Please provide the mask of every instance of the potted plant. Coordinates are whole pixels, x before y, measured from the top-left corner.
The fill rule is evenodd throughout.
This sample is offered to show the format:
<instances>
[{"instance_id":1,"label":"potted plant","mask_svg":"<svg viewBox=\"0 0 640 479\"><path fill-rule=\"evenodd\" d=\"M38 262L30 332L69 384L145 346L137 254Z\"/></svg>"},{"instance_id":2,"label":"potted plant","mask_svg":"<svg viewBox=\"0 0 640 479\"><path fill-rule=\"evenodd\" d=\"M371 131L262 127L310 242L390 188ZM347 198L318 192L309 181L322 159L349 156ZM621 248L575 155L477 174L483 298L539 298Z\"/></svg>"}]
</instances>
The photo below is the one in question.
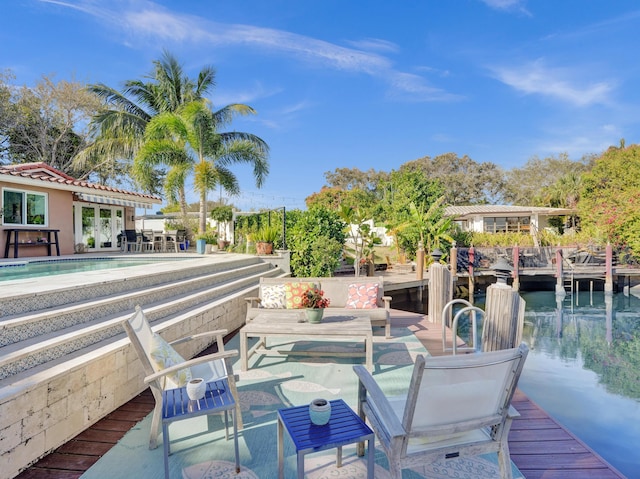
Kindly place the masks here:
<instances>
[{"instance_id":1,"label":"potted plant","mask_svg":"<svg viewBox=\"0 0 640 479\"><path fill-rule=\"evenodd\" d=\"M201 234L197 236L197 244L198 252L204 251L204 253L208 254L212 252L215 246L217 250L217 242L218 238L217 233L211 230L207 230L206 232Z\"/></svg>"},{"instance_id":2,"label":"potted plant","mask_svg":"<svg viewBox=\"0 0 640 479\"><path fill-rule=\"evenodd\" d=\"M273 250L273 245L277 238L278 238L279 230L276 226L266 225L258 230L253 236L255 242L256 248L256 253L260 255L272 254Z\"/></svg>"},{"instance_id":3,"label":"potted plant","mask_svg":"<svg viewBox=\"0 0 640 479\"><path fill-rule=\"evenodd\" d=\"M223 250L229 245L229 241L226 240L226 224L233 219L233 210L231 206L227 205L224 205L213 208L210 213L210 217L217 222L218 232L218 248Z\"/></svg>"},{"instance_id":4,"label":"potted plant","mask_svg":"<svg viewBox=\"0 0 640 479\"><path fill-rule=\"evenodd\" d=\"M320 323L323 315L324 308L328 307L330 303L329 299L324 297L324 291L315 286L313 286L304 292L301 298L301 307L306 308L307 319L309 323Z\"/></svg>"}]
</instances>

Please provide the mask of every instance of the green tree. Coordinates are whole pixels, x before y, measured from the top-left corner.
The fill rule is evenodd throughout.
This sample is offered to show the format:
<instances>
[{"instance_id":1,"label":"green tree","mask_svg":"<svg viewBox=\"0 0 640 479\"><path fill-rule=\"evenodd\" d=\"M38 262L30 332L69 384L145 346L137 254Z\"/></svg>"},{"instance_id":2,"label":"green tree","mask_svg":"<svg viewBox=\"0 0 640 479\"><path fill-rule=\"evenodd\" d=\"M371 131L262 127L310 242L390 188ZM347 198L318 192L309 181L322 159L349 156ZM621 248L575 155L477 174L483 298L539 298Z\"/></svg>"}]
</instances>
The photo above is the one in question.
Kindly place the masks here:
<instances>
[{"instance_id":1,"label":"green tree","mask_svg":"<svg viewBox=\"0 0 640 479\"><path fill-rule=\"evenodd\" d=\"M446 203L452 205L464 205L494 203L501 199L505 184L504 173L496 164L489 162L478 163L465 155L461 157L454 153L445 153L432 159L428 156L405 163L401 166L401 170L420 171L433 180L438 180L443 188Z\"/></svg>"},{"instance_id":2,"label":"green tree","mask_svg":"<svg viewBox=\"0 0 640 479\"><path fill-rule=\"evenodd\" d=\"M237 179L228 167L234 163L244 162L252 164L257 187L261 186L268 171L267 155L268 147L264 141L252 134L240 132L219 132L220 127L230 122L234 115L255 113L252 109L246 105L236 104L229 105L213 113L204 100L184 104L174 112L168 112L157 115L149 121L145 130L145 140L134 160L134 170L138 177L143 177L157 165L164 164L179 172L178 181L164 183L169 193L183 191L185 175L194 172L194 186L200 197L199 233L204 233L206 229L206 216L207 192L219 185L232 194L236 194L240 191Z\"/></svg>"},{"instance_id":3,"label":"green tree","mask_svg":"<svg viewBox=\"0 0 640 479\"><path fill-rule=\"evenodd\" d=\"M300 277L322 277L331 276L340 264L345 239L344 230L344 222L340 220L336 212L320 208L313 208L307 211L291 214L287 213L287 243L291 251L291 267L293 276Z\"/></svg>"},{"instance_id":4,"label":"green tree","mask_svg":"<svg viewBox=\"0 0 640 479\"><path fill-rule=\"evenodd\" d=\"M5 82L12 78L8 72L0 80L3 84L0 88L0 111L2 118L0 122L0 133L5 161L16 163L43 162L65 173L84 179L91 173L92 169L78 169L73 166L73 157L84 147L88 134L86 125L91 117L99 108L100 102L96 96L86 92L84 84L74 81L61 80L56 82L52 76L44 76L32 87L15 88Z\"/></svg>"},{"instance_id":5,"label":"green tree","mask_svg":"<svg viewBox=\"0 0 640 479\"><path fill-rule=\"evenodd\" d=\"M207 66L200 70L195 80L188 77L177 59L165 50L161 58L153 62L154 70L143 80L129 80L125 82L123 90L119 91L101 83L90 85L89 90L100 97L105 105L92 119L91 124L92 143L75 158L78 165L89 163L96 164L100 163L105 169L124 161L131 166L145 139L145 132L147 125L154 116L163 113L174 113L184 104L203 99L205 94L215 85L215 71L213 67ZM152 193L157 193L163 181L167 190L179 192L182 215L186 217L186 196L184 192L184 184L189 170L185 164L177 162L175 166L171 166L164 180L165 172L150 167L143 171L137 170L136 179L140 187Z\"/></svg>"},{"instance_id":6,"label":"green tree","mask_svg":"<svg viewBox=\"0 0 640 479\"><path fill-rule=\"evenodd\" d=\"M350 189L344 189L337 187L323 187L320 192L313 194L306 198L305 202L308 208L315 207L315 206L338 211L344 206L361 210L366 217L373 218L379 201L372 192L358 188Z\"/></svg>"},{"instance_id":7,"label":"green tree","mask_svg":"<svg viewBox=\"0 0 640 479\"><path fill-rule=\"evenodd\" d=\"M397 228L406 223L411 219L411 204L422 205L427 208L440 197L444 194L443 190L439 182L430 180L422 170L402 169L391 172L389 181L381 186L388 191L381 203L387 229L397 238L397 247L406 252L411 256L415 255L419 236L415 228Z\"/></svg>"},{"instance_id":8,"label":"green tree","mask_svg":"<svg viewBox=\"0 0 640 479\"><path fill-rule=\"evenodd\" d=\"M538 205L544 202L543 198L561 178L571 173L580 173L588 170L592 160L587 156L578 161L570 160L567 154L562 154L557 157L549 157L542 159L533 156L522 168L513 168L506 173L507 183L506 181L504 198L507 203L518 205Z\"/></svg>"},{"instance_id":9,"label":"green tree","mask_svg":"<svg viewBox=\"0 0 640 479\"><path fill-rule=\"evenodd\" d=\"M584 229L589 229L607 241L619 248L628 248L630 252L636 259L640 259L640 145L632 145L627 147L611 147L597 159L591 171L583 176L583 187L579 204L579 214Z\"/></svg>"}]
</instances>

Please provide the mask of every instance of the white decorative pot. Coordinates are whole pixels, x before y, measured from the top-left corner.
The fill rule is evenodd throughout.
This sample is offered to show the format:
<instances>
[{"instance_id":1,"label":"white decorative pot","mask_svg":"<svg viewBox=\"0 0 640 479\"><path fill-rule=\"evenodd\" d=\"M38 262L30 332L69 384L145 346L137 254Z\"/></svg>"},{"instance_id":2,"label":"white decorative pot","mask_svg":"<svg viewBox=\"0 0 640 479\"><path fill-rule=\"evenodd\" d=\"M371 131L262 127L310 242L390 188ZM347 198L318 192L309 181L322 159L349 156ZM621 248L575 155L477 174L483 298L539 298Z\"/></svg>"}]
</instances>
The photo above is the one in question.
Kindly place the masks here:
<instances>
[{"instance_id":1,"label":"white decorative pot","mask_svg":"<svg viewBox=\"0 0 640 479\"><path fill-rule=\"evenodd\" d=\"M194 400L199 400L204 398L206 391L207 385L203 378L194 378L187 383L186 387L186 391L189 399Z\"/></svg>"},{"instance_id":2,"label":"white decorative pot","mask_svg":"<svg viewBox=\"0 0 640 479\"><path fill-rule=\"evenodd\" d=\"M331 405L329 401L325 399L317 398L319 399L315 399L310 403L309 408L310 419L313 424L318 425L324 425L328 423L331 415Z\"/></svg>"}]
</instances>

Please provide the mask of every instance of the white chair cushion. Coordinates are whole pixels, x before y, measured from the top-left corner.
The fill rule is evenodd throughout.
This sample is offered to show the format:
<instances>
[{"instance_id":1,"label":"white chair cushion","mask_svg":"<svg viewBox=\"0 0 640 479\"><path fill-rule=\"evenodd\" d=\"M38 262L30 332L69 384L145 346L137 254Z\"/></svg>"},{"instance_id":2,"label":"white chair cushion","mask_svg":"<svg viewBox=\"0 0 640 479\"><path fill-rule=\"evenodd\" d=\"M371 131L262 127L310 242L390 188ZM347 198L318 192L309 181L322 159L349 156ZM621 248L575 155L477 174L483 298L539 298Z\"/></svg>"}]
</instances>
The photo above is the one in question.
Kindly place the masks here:
<instances>
[{"instance_id":1,"label":"white chair cushion","mask_svg":"<svg viewBox=\"0 0 640 479\"><path fill-rule=\"evenodd\" d=\"M158 372L166 368L183 363L185 360L177 351L158 334L154 333L151 340L150 359L152 364ZM193 378L189 368L184 368L166 376L168 382L175 387L183 387Z\"/></svg>"}]
</instances>

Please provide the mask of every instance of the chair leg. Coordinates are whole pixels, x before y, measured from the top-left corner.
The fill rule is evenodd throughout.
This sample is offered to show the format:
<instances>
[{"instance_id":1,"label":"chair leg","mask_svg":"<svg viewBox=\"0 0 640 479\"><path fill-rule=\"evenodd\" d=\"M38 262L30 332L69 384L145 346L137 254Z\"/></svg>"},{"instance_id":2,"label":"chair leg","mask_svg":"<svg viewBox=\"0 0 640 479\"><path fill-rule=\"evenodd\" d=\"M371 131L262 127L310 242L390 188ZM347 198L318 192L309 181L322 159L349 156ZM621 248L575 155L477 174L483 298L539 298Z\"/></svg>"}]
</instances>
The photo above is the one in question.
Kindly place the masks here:
<instances>
[{"instance_id":1,"label":"chair leg","mask_svg":"<svg viewBox=\"0 0 640 479\"><path fill-rule=\"evenodd\" d=\"M160 421L162 414L161 405L156 404L156 407L154 408L150 430L150 434L149 449L155 449L157 446L157 441L160 431Z\"/></svg>"},{"instance_id":2,"label":"chair leg","mask_svg":"<svg viewBox=\"0 0 640 479\"><path fill-rule=\"evenodd\" d=\"M504 441L501 447L498 451L498 459L500 474L501 479L512 479L512 471L510 457L509 449L507 441Z\"/></svg>"},{"instance_id":3,"label":"chair leg","mask_svg":"<svg viewBox=\"0 0 640 479\"><path fill-rule=\"evenodd\" d=\"M169 433L168 428L169 424L164 422L162 426L163 434L163 441L164 457L165 479L170 479L169 474L169 470L168 457L170 453L169 437Z\"/></svg>"},{"instance_id":4,"label":"chair leg","mask_svg":"<svg viewBox=\"0 0 640 479\"><path fill-rule=\"evenodd\" d=\"M235 413L232 409L231 414L233 425L234 445L235 457L235 471L237 475L240 471L239 455L238 434L238 429L236 417ZM227 413L225 410L225 419Z\"/></svg>"}]
</instances>

